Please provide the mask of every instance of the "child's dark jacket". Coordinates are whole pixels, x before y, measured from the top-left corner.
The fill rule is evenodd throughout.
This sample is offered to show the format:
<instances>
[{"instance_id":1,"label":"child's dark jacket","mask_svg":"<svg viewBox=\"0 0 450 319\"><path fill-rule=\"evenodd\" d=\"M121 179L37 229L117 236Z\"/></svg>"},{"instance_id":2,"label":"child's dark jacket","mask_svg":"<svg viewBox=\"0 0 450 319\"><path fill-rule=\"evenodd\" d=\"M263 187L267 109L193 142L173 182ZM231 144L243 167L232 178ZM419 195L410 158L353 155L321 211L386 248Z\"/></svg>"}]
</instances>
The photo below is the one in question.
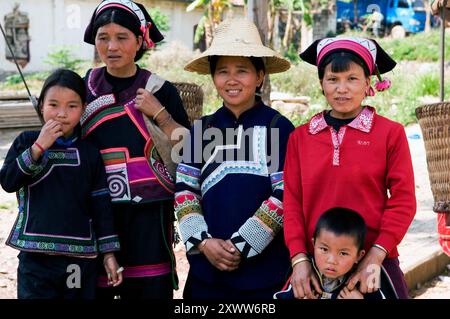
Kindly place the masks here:
<instances>
[{"instance_id":1,"label":"child's dark jacket","mask_svg":"<svg viewBox=\"0 0 450 319\"><path fill-rule=\"evenodd\" d=\"M80 139L77 134L68 139L59 138L44 154L37 163L31 158L31 147L39 135L38 131L28 131L23 133L16 138L8 153L0 173L0 184L6 192L16 192L19 204L19 214L6 244L21 251L36 252L83 257L93 257L101 253L119 250L119 243L118 238L114 231L113 219L104 166L99 151L87 142Z\"/></svg>"}]
</instances>

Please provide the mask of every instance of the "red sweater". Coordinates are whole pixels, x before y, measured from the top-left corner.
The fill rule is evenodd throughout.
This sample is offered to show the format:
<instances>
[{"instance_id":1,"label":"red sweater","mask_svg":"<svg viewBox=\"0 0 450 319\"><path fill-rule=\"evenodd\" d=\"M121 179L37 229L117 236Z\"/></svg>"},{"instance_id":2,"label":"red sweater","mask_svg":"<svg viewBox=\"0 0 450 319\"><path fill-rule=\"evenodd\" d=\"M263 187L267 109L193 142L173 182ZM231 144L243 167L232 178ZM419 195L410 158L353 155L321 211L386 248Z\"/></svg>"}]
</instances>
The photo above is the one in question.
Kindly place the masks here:
<instances>
[{"instance_id":1,"label":"red sweater","mask_svg":"<svg viewBox=\"0 0 450 319\"><path fill-rule=\"evenodd\" d=\"M361 214L367 224L367 233L365 245L366 252L374 243L380 245L388 251L390 258L398 256L397 246L401 241L414 217L416 210L415 188L413 171L409 147L403 126L377 114L373 108L367 107L349 124L341 127L338 134L326 124L323 113L316 114L310 122L297 128L290 136L287 151L284 170L284 228L285 238L291 257L299 253L313 253L312 237L316 223L323 212L333 207L343 207L351 209Z\"/></svg>"}]
</instances>

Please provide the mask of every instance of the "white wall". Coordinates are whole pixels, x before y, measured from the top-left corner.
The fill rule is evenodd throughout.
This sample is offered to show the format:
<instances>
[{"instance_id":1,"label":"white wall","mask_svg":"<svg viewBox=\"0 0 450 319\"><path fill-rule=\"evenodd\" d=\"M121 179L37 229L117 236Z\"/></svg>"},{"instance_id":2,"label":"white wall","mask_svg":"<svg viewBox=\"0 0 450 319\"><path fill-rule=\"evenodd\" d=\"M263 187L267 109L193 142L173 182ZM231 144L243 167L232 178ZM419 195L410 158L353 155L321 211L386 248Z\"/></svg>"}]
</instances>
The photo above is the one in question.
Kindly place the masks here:
<instances>
[{"instance_id":1,"label":"white wall","mask_svg":"<svg viewBox=\"0 0 450 319\"><path fill-rule=\"evenodd\" d=\"M169 1L143 0L142 2L148 10L153 7L159 7L162 13L163 13L169 17L169 22L170 30L163 33L165 37L165 42L177 41L181 43L191 50L193 47L194 32L193 31L195 26L203 15L203 11L199 9L191 12L186 12L186 10L188 3Z\"/></svg>"},{"instance_id":2,"label":"white wall","mask_svg":"<svg viewBox=\"0 0 450 319\"><path fill-rule=\"evenodd\" d=\"M20 4L19 11L27 13L29 18L30 56L30 61L24 70L26 72L44 70L50 67L43 62L54 45L69 45L74 46L73 52L78 57L84 59L92 59L93 55L93 48L83 42L84 29L90 19L90 15L98 2L94 0L20 0ZM5 59L5 42L3 38L0 41L0 71L15 71L16 69L14 64ZM4 16L12 12L16 0L0 0L0 21L4 27Z\"/></svg>"},{"instance_id":3,"label":"white wall","mask_svg":"<svg viewBox=\"0 0 450 319\"><path fill-rule=\"evenodd\" d=\"M72 51L76 57L87 60L92 60L94 55L94 47L83 42L84 31L91 18L94 9L102 0L0 0L0 21L4 26L4 16L12 12L15 3L20 3L19 11L27 13L30 21L29 27L30 45L30 61L23 71L28 72L45 70L51 67L43 62L51 50L52 46L69 45L74 47ZM154 6L159 7L161 11L169 17L170 30L164 33L166 43L173 41L182 42L188 49L193 49L194 27L204 13L200 8L192 12L186 12L187 3L174 1L154 0L140 0L148 8ZM0 72L16 70L15 65L5 59L5 40L0 39ZM242 14L242 8L235 8L236 14Z\"/></svg>"}]
</instances>

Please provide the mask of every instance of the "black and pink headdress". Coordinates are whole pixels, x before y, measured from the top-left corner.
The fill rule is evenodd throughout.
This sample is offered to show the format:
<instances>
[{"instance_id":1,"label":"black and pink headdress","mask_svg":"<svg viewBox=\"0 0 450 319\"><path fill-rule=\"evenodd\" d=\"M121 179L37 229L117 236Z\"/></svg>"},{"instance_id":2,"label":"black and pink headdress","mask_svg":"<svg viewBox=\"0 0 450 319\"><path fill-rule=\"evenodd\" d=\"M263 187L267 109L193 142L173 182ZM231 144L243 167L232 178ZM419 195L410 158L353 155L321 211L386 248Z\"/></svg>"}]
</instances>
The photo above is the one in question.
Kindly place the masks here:
<instances>
[{"instance_id":1,"label":"black and pink headdress","mask_svg":"<svg viewBox=\"0 0 450 319\"><path fill-rule=\"evenodd\" d=\"M98 5L93 14L90 22L85 31L84 40L87 43L95 45L94 24L97 18L104 12L109 9L119 9L132 14L136 18L140 25L140 31L143 38L143 49L150 49L158 42L162 41L164 38L154 23L149 14L143 5L129 0L104 0Z\"/></svg>"},{"instance_id":2,"label":"black and pink headdress","mask_svg":"<svg viewBox=\"0 0 450 319\"><path fill-rule=\"evenodd\" d=\"M391 71L395 67L396 63L378 44L375 40L363 38L351 37L342 38L326 38L317 40L312 44L303 52L299 55L303 60L314 65L319 66L326 56L332 53L342 51L348 51L360 57L367 66L371 75L374 75L378 78L374 88L378 91L383 91L387 89L392 85L388 78L382 79L381 74ZM368 94L372 96L376 93L371 86Z\"/></svg>"}]
</instances>

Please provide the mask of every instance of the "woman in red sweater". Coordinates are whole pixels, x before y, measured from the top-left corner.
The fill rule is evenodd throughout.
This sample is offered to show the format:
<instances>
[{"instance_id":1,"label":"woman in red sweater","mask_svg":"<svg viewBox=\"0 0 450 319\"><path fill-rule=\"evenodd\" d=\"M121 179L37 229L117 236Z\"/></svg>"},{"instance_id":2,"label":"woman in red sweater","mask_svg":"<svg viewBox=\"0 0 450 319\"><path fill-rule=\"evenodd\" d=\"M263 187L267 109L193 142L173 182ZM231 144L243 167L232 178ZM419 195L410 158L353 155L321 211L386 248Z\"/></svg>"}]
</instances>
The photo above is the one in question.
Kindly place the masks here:
<instances>
[{"instance_id":1,"label":"woman in red sweater","mask_svg":"<svg viewBox=\"0 0 450 319\"><path fill-rule=\"evenodd\" d=\"M343 207L357 211L363 216L368 228L365 244L366 255L358 265L354 274L347 283L348 289L359 289L361 293L374 292L379 286L379 271L381 264L390 276L400 298L409 298L403 274L399 266L397 246L404 236L415 215L416 206L413 171L409 148L403 126L377 114L374 108L363 104L364 97L376 94L371 85L371 76L376 75L381 81L381 74L392 70L396 64L375 41L361 38L326 38L315 42L299 56L304 60L317 66L322 90L331 109L314 115L308 123L299 127L290 135L285 164L285 190L284 195L285 223L284 229L286 243L289 249L293 268L291 280L296 298L314 298L313 290L321 292L317 277L313 274L307 255L313 253L312 238L315 225L322 213L333 207ZM388 79L376 83L375 87L379 92L391 86Z\"/></svg>"}]
</instances>

